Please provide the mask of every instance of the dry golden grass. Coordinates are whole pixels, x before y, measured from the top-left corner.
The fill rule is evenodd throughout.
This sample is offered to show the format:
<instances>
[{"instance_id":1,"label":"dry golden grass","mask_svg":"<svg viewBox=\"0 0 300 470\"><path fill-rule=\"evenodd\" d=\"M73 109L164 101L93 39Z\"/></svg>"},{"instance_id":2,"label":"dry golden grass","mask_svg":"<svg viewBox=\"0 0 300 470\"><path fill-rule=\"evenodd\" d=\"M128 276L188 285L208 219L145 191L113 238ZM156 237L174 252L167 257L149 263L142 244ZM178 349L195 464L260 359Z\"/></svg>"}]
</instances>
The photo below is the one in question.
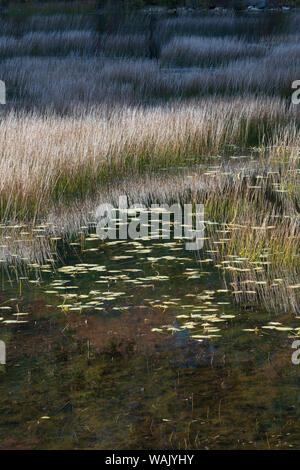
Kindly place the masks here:
<instances>
[{"instance_id":1,"label":"dry golden grass","mask_svg":"<svg viewBox=\"0 0 300 470\"><path fill-rule=\"evenodd\" d=\"M42 114L11 111L4 115L0 125L0 133L1 215L5 218L21 216L38 217L44 215L54 203L68 203L77 198L83 198L101 185L102 181L133 171L138 172L150 171L156 168L206 160L209 155L222 153L229 144L245 148L251 145L278 145L278 135L284 144L282 151L289 155L298 142L296 133L297 113L292 112L287 120L286 115L290 111L281 100L249 98L231 98L220 100L210 98L187 103L176 102L168 105L141 107L100 107L86 111L77 109L76 115L60 116L54 113Z\"/></svg>"}]
</instances>

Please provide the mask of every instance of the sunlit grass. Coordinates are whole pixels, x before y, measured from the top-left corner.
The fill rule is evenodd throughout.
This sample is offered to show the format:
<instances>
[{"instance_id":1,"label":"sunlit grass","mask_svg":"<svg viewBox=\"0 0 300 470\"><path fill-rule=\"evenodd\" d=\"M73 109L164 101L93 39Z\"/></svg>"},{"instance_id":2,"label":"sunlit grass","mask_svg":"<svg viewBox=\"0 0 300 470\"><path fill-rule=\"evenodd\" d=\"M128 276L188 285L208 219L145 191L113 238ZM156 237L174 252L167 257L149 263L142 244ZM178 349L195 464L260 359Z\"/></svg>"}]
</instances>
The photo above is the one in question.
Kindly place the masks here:
<instances>
[{"instance_id":1,"label":"sunlit grass","mask_svg":"<svg viewBox=\"0 0 300 470\"><path fill-rule=\"evenodd\" d=\"M112 180L118 176L136 172L141 174L161 168L205 162L212 155L224 155L229 144L245 150L251 146L272 146L277 140L277 133L285 133L285 154L291 154L289 148L298 144L293 129L298 125L296 116L287 120L285 104L279 100L261 100L249 97L242 99L205 99L187 104L179 102L168 105L143 108L130 107L100 108L89 111L76 112L76 116L59 116L53 113L41 115L37 113L11 112L4 116L0 126L0 149L3 156L0 169L2 173L1 188L2 200L1 209L3 218L26 216L35 217L44 216L54 204L70 203L78 198L82 200L101 187L101 183Z\"/></svg>"}]
</instances>

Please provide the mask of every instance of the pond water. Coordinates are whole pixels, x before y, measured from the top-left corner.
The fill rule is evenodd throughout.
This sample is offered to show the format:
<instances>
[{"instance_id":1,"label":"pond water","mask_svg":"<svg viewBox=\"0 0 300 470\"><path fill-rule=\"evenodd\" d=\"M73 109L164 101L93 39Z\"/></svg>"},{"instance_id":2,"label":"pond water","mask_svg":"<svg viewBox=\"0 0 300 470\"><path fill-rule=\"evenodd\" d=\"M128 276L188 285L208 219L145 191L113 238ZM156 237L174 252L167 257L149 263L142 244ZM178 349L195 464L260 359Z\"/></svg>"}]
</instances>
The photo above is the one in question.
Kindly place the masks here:
<instances>
[{"instance_id":1,"label":"pond water","mask_svg":"<svg viewBox=\"0 0 300 470\"><path fill-rule=\"evenodd\" d=\"M16 280L12 273L2 276L0 304L0 339L6 342L7 364L0 366L0 395L1 399L0 434L0 449L241 449L298 448L300 444L300 367L291 363L293 335L279 325L297 328L300 321L293 315L265 311L253 306L246 309L236 305L225 279L211 261L201 262L195 252L186 251L181 240L134 240L104 242L89 237L83 246L74 244L64 250L64 259L42 267L32 266L23 278ZM211 258L204 250L200 254L202 261Z\"/></svg>"}]
</instances>

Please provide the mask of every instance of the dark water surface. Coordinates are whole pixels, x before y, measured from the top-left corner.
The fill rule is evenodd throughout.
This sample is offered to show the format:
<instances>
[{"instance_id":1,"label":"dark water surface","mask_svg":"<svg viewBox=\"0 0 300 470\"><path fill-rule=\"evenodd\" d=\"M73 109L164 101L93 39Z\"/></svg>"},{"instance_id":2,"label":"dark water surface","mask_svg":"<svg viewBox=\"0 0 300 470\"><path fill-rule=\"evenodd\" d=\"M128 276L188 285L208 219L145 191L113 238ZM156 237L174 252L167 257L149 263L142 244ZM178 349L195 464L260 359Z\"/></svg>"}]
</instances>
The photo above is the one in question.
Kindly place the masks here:
<instances>
[{"instance_id":1,"label":"dark water surface","mask_svg":"<svg viewBox=\"0 0 300 470\"><path fill-rule=\"evenodd\" d=\"M75 244L54 272L50 266L30 269L27 280L15 281L3 276L0 301L0 338L6 342L8 364L0 366L1 413L0 418L0 448L7 449L281 449L300 447L300 367L291 363L293 336L287 331L261 328L276 323L296 328L300 323L292 314L270 313L255 308L243 309L236 305L219 271L209 262L199 263L194 252L185 251L181 241L131 241L102 243L97 240L86 240L84 252ZM204 252L201 260L209 259L209 255Z\"/></svg>"}]
</instances>

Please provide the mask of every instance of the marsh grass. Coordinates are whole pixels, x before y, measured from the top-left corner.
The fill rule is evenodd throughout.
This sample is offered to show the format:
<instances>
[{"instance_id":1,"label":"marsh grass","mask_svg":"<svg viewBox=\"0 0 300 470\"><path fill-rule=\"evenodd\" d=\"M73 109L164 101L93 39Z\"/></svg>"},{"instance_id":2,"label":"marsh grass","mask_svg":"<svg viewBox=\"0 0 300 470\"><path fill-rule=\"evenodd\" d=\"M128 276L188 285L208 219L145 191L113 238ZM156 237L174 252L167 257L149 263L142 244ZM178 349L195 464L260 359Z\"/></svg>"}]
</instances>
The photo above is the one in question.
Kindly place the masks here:
<instances>
[{"instance_id":1,"label":"marsh grass","mask_svg":"<svg viewBox=\"0 0 300 470\"><path fill-rule=\"evenodd\" d=\"M212 38L185 36L176 36L161 49L161 60L162 64L167 65L189 67L197 66L200 67L209 67L227 63L242 58L254 56L255 57L260 57L266 54L266 47L262 45L247 43L244 41L226 37L222 38Z\"/></svg>"},{"instance_id":2,"label":"marsh grass","mask_svg":"<svg viewBox=\"0 0 300 470\"><path fill-rule=\"evenodd\" d=\"M299 311L299 300L300 241L299 234L299 173L295 167L277 167L277 171L266 166L264 170L257 164L257 158L249 159L247 165L240 163L234 166L223 159L217 167L206 165L202 170L196 167L171 175L147 174L136 179L133 186L131 176L117 182L109 182L83 202L79 199L68 206L53 205L45 219L48 229L46 233L58 236L66 240L77 239L83 228L95 222L94 215L98 204L109 202L117 207L119 195L127 195L129 204L142 203L149 207L153 204L172 204L176 202L183 204L192 202L203 203L205 207L205 249L232 290L237 302L247 306L262 304L268 310ZM283 185L289 187L288 192L281 190ZM200 260L207 255L200 253ZM12 245L9 252L14 253Z\"/></svg>"},{"instance_id":3,"label":"marsh grass","mask_svg":"<svg viewBox=\"0 0 300 470\"><path fill-rule=\"evenodd\" d=\"M149 60L149 17L128 17L104 33L93 17L80 15L30 16L16 27L10 22L4 22L0 39L1 75L7 86L8 104L2 111L0 125L0 170L1 258L3 262L21 265L29 261L41 263L61 250L55 240L60 237L67 244L89 221L93 211L100 202L115 201L120 192L134 201L143 203L204 202L209 222L207 247L212 253L212 260L232 286L238 302L248 304L262 302L268 308L278 305L285 311L299 309L297 279L299 275L299 129L300 119L299 108L291 104L291 83L299 77L300 69L298 35L294 17L232 16L208 16L202 17L158 18L154 32L158 53L157 59ZM157 174L179 167L189 168L203 164L190 178L185 174L162 177ZM42 222L46 227L37 237L36 226ZM211 166L212 161L220 166L216 172ZM237 159L246 155L243 164Z\"/></svg>"},{"instance_id":4,"label":"marsh grass","mask_svg":"<svg viewBox=\"0 0 300 470\"><path fill-rule=\"evenodd\" d=\"M253 40L258 40L266 35L275 37L288 31L296 32L299 13L293 13L293 15L285 15L281 13L267 13L263 15L244 14L236 15L231 10L226 13L219 14L202 13L198 15L185 15L178 18L164 18L159 21L157 28L162 31L164 39L169 39L173 36L198 35L196 36L217 37L236 36Z\"/></svg>"},{"instance_id":5,"label":"marsh grass","mask_svg":"<svg viewBox=\"0 0 300 470\"><path fill-rule=\"evenodd\" d=\"M54 55L66 55L72 52L74 54L88 54L95 53L97 41L96 38L95 33L88 31L77 30L71 31L65 32L61 32L57 31L53 32L32 32L24 34L22 37L18 38L11 36L0 37L0 56L7 57L29 55L45 55L49 56Z\"/></svg>"},{"instance_id":6,"label":"marsh grass","mask_svg":"<svg viewBox=\"0 0 300 470\"><path fill-rule=\"evenodd\" d=\"M252 146L272 145L277 142L278 133L285 133L285 153L290 154L289 148L297 145L297 138L294 131L298 126L297 112L285 122L287 111L282 101L247 97L247 99L225 99L221 101L211 98L188 103L177 102L167 105L141 107L97 108L86 111L77 109L76 115L60 116L54 113L43 114L12 111L3 116L0 126L1 175L2 217L6 218L23 216L39 217L44 215L53 203L71 203L75 199L84 197L101 186L101 182L132 172L143 173L178 165L207 161L210 155L222 155L229 144L237 146L242 150Z\"/></svg>"},{"instance_id":7,"label":"marsh grass","mask_svg":"<svg viewBox=\"0 0 300 470\"><path fill-rule=\"evenodd\" d=\"M294 164L284 165L266 160L266 155L260 155L261 161L256 154L249 156L246 164L233 157L220 160L218 165L207 164L178 171L171 175L167 172L155 173L147 172L139 177L135 175L133 184L132 176L110 181L102 181L102 185L98 190L72 200L72 204L60 203L49 205L42 224L31 222L20 224L19 218L1 224L1 262L19 266L22 272L27 263L45 264L51 258L63 255L64 247L84 233L86 238L95 224L96 207L100 204L109 202L117 208L119 195L127 195L129 204L141 203L148 207L152 204L201 203L205 205L205 254L199 252L200 260L208 254L238 303L245 306L263 305L266 310L275 311L298 312L300 305L299 289L300 251L299 222L299 173L296 160ZM272 148L272 157L276 149Z\"/></svg>"},{"instance_id":8,"label":"marsh grass","mask_svg":"<svg viewBox=\"0 0 300 470\"><path fill-rule=\"evenodd\" d=\"M250 94L258 95L263 103L266 96L289 98L291 103L291 84L298 75L300 67L300 62L284 60L285 53L258 59L249 58L235 61L227 65L216 67L213 71L208 69L191 69L187 72L178 70L161 68L156 62L146 59L115 59L100 57L18 57L6 59L1 64L2 78L6 83L9 96L8 108L26 109L28 111L39 108L45 112L52 110L62 114L73 111L80 105L88 109L98 104L108 103L112 106L123 104L141 106L155 103L159 104L174 99L195 98L203 96L219 96L221 101L228 96L246 97ZM80 35L77 52L83 52L86 45L92 48L92 43L80 43ZM297 114L297 109L290 106L291 115ZM55 41L51 47L55 51ZM41 52L42 43L38 46ZM68 41L64 46L68 49ZM118 49L118 54L123 52Z\"/></svg>"},{"instance_id":9,"label":"marsh grass","mask_svg":"<svg viewBox=\"0 0 300 470\"><path fill-rule=\"evenodd\" d=\"M148 56L148 39L146 34L114 34L116 35L110 34L111 35L105 34L107 35L100 35L98 39L98 53L110 57L135 57L139 58Z\"/></svg>"}]
</instances>

